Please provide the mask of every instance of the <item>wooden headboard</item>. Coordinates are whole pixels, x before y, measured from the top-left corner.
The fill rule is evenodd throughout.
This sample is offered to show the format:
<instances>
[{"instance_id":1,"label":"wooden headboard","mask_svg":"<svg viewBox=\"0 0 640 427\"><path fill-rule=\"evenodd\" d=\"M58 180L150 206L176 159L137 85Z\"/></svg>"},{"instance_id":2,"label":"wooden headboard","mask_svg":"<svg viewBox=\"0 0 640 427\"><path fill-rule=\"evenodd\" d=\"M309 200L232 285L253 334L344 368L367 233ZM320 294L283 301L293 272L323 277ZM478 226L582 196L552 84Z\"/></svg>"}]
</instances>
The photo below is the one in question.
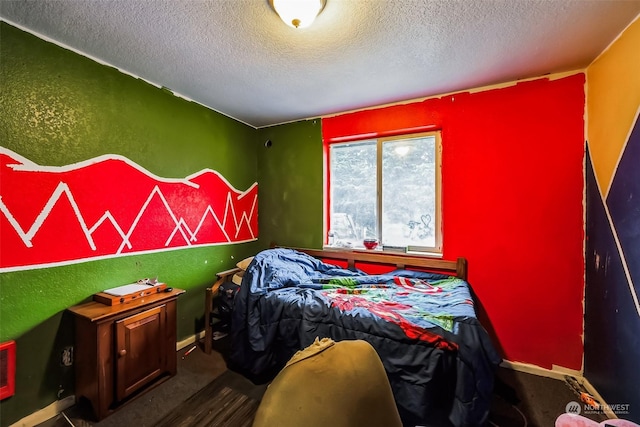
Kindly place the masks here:
<instances>
[{"instance_id":1,"label":"wooden headboard","mask_svg":"<svg viewBox=\"0 0 640 427\"><path fill-rule=\"evenodd\" d=\"M393 266L397 268L408 268L421 269L453 275L463 280L467 280L467 262L465 258L460 257L455 261L451 261L401 253L394 253L379 251L358 250L344 249L327 249L321 250L301 248L290 248L308 254L314 257L327 260L337 260L346 261L349 268L354 268L356 263L360 262L362 263L385 264Z\"/></svg>"}]
</instances>

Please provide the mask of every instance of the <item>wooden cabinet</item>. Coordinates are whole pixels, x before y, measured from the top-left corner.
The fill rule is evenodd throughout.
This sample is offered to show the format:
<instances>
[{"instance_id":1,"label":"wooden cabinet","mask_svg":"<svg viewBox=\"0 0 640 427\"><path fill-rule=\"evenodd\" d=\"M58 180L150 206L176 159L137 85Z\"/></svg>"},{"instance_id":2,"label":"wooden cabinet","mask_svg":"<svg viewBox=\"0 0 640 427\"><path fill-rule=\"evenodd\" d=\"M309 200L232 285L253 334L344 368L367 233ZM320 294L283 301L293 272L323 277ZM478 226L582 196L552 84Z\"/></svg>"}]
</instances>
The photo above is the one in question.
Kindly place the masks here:
<instances>
[{"instance_id":1,"label":"wooden cabinet","mask_svg":"<svg viewBox=\"0 0 640 427\"><path fill-rule=\"evenodd\" d=\"M170 292L164 292L140 298L130 303L110 306L95 301L69 308L75 316L75 353L76 397L78 401L85 399L89 402L97 419L101 420L124 404L160 382L175 375L177 366L176 351L176 299L184 290L174 289Z\"/></svg>"}]
</instances>

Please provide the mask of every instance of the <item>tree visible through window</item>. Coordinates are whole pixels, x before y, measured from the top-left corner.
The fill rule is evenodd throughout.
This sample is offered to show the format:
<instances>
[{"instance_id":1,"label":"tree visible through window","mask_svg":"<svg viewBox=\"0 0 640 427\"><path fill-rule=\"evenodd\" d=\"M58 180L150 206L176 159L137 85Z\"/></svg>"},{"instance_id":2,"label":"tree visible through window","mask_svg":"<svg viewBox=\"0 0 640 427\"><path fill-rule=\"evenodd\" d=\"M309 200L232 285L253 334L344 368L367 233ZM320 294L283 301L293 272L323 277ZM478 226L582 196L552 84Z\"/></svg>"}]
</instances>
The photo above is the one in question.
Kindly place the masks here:
<instances>
[{"instance_id":1,"label":"tree visible through window","mask_svg":"<svg viewBox=\"0 0 640 427\"><path fill-rule=\"evenodd\" d=\"M384 245L405 247L411 250L441 252L440 207L440 132L432 132L427 134L365 140L356 142L331 144L329 150L330 181L329 186L329 230L328 243L339 246L362 247L362 241L366 238L376 238Z\"/></svg>"}]
</instances>

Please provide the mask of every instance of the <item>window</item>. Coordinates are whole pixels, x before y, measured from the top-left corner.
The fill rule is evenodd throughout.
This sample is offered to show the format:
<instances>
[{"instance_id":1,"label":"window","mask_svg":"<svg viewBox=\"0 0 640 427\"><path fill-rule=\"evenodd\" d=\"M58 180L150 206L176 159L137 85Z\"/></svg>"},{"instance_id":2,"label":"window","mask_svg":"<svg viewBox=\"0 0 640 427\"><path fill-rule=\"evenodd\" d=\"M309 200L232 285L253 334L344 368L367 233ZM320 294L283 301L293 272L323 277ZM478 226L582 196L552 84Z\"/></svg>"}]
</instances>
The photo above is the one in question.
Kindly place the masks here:
<instances>
[{"instance_id":1,"label":"window","mask_svg":"<svg viewBox=\"0 0 640 427\"><path fill-rule=\"evenodd\" d=\"M362 248L364 238L376 238L385 246L398 246L414 251L441 252L440 173L440 155L441 151L440 132L432 132L423 134L365 140L346 143L332 143L329 147L329 183L328 230L327 241L329 245Z\"/></svg>"}]
</instances>

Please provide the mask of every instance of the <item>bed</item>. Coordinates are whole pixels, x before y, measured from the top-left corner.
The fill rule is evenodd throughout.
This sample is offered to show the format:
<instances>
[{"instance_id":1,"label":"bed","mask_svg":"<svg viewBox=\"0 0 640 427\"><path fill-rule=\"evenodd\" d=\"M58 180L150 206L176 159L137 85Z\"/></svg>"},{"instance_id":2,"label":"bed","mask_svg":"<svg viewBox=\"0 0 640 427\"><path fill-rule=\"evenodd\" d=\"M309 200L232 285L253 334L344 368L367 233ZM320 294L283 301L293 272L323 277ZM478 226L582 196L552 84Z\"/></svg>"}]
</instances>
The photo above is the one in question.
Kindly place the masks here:
<instances>
[{"instance_id":1,"label":"bed","mask_svg":"<svg viewBox=\"0 0 640 427\"><path fill-rule=\"evenodd\" d=\"M483 425L487 419L493 387L495 369L501 360L486 332L477 319L470 287L466 281L466 261L461 258L456 261L450 261L376 251L319 250L276 248L260 252L253 258L243 274L240 289L234 300L231 324L231 351L228 362L229 367L257 383L267 382L273 379L295 352L313 343L315 339L327 337L336 341L360 339L370 342L382 360L404 425L445 425L466 426Z\"/></svg>"}]
</instances>

